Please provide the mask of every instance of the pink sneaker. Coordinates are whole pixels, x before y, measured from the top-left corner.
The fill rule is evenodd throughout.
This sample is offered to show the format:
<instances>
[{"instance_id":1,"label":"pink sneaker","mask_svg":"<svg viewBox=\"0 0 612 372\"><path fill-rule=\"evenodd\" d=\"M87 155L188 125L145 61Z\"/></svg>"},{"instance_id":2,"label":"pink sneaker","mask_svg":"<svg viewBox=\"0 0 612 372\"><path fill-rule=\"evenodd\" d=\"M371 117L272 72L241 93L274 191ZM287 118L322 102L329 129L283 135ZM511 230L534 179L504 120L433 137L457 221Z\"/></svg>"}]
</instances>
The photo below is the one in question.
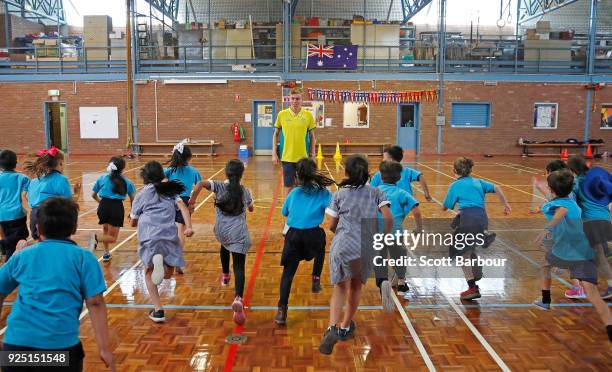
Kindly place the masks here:
<instances>
[{"instance_id":1,"label":"pink sneaker","mask_svg":"<svg viewBox=\"0 0 612 372\"><path fill-rule=\"evenodd\" d=\"M230 282L230 275L228 272L227 274L223 273L222 276L221 285L224 286L228 286Z\"/></svg>"},{"instance_id":2,"label":"pink sneaker","mask_svg":"<svg viewBox=\"0 0 612 372\"><path fill-rule=\"evenodd\" d=\"M236 324L241 325L245 323L246 319L246 315L244 311L244 306L242 301L242 297L237 296L232 304L233 315L233 319Z\"/></svg>"},{"instance_id":3,"label":"pink sneaker","mask_svg":"<svg viewBox=\"0 0 612 372\"><path fill-rule=\"evenodd\" d=\"M586 298L586 294L584 293L584 289L580 286L572 286L571 288L565 291L565 296L566 298L575 299L584 299Z\"/></svg>"}]
</instances>

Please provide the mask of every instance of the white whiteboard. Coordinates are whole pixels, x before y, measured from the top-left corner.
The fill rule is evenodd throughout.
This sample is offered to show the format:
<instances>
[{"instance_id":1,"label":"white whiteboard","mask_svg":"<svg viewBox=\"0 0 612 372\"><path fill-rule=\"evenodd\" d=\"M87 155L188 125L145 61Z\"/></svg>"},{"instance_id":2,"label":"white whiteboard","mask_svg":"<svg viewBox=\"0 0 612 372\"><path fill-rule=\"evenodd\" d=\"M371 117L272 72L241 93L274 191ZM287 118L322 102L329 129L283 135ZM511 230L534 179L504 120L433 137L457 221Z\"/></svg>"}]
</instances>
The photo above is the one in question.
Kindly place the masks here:
<instances>
[{"instance_id":1,"label":"white whiteboard","mask_svg":"<svg viewBox=\"0 0 612 372\"><path fill-rule=\"evenodd\" d=\"M84 139L115 138L119 138L118 127L118 111L117 107L79 107L80 125L80 137Z\"/></svg>"}]
</instances>

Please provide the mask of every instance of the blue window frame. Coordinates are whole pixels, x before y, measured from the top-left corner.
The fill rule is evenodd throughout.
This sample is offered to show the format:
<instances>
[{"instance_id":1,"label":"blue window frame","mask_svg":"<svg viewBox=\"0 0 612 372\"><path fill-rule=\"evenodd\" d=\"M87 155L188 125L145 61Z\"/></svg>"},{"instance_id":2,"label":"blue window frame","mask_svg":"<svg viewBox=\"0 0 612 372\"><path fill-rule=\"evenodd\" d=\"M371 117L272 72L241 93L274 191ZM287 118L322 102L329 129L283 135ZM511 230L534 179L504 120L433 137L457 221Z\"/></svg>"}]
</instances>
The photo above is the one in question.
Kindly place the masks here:
<instances>
[{"instance_id":1,"label":"blue window frame","mask_svg":"<svg viewBox=\"0 0 612 372\"><path fill-rule=\"evenodd\" d=\"M486 128L490 127L491 121L491 104L487 102L454 102L451 106L451 126L459 128Z\"/></svg>"}]
</instances>

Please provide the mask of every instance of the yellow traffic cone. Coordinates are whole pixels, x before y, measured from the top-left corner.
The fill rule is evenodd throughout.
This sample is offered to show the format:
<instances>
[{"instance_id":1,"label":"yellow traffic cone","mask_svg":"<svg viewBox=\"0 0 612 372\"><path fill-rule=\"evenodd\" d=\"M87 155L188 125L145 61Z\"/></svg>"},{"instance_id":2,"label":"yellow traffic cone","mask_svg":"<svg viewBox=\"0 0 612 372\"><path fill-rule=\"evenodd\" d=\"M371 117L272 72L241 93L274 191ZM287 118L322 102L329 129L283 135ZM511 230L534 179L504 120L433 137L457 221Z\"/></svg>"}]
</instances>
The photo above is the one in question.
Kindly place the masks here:
<instances>
[{"instance_id":1,"label":"yellow traffic cone","mask_svg":"<svg viewBox=\"0 0 612 372\"><path fill-rule=\"evenodd\" d=\"M340 152L339 144L337 141L336 150L336 151L333 157L334 161L338 162L338 163L342 161L342 156Z\"/></svg>"},{"instance_id":2,"label":"yellow traffic cone","mask_svg":"<svg viewBox=\"0 0 612 372\"><path fill-rule=\"evenodd\" d=\"M320 143L318 146L318 152L316 158L316 160L320 161L324 159L324 157L322 153L322 148Z\"/></svg>"}]
</instances>

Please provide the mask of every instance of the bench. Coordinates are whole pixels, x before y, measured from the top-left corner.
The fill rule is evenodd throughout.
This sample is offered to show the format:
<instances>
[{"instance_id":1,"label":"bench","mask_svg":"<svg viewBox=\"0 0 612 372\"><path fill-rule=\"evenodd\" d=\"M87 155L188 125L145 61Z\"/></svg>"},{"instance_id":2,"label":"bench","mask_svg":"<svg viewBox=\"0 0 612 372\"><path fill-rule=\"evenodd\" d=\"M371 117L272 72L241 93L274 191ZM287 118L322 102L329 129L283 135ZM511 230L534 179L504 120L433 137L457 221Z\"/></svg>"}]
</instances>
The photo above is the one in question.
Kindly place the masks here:
<instances>
[{"instance_id":1,"label":"bench","mask_svg":"<svg viewBox=\"0 0 612 372\"><path fill-rule=\"evenodd\" d=\"M560 143L541 144L525 143L516 144L522 147L522 156L525 157L539 156L544 157L559 156L564 149L577 149L586 148L589 144L582 144ZM559 153L530 153L528 149L538 149L541 148L553 148L559 149ZM593 152L593 155L597 154L599 148L606 144L601 143L596 144L590 144ZM570 156L576 154L569 154Z\"/></svg>"},{"instance_id":2,"label":"bench","mask_svg":"<svg viewBox=\"0 0 612 372\"><path fill-rule=\"evenodd\" d=\"M339 142L340 150L343 156L344 155L359 153L363 153L364 152L358 151L352 151L356 148L371 148L370 152L364 153L365 155L378 156L382 155L386 147L391 145L384 143L365 143L353 142L345 143ZM336 143L327 143L323 142L321 143L317 143L317 152L318 150L318 145L321 145L323 154L331 155L335 154ZM330 151L326 151L327 148Z\"/></svg>"},{"instance_id":3,"label":"bench","mask_svg":"<svg viewBox=\"0 0 612 372\"><path fill-rule=\"evenodd\" d=\"M161 156L170 157L172 154L172 149L177 142L142 142L138 143L134 143L134 145L140 147L140 156ZM216 156L215 147L220 145L220 143L213 140L207 140L205 141L192 142L185 145L188 146L192 149L193 156L203 155L204 156ZM159 149L167 148L167 151L154 153L155 152L146 151L147 148L154 149L152 148ZM209 146L210 150L209 152L199 152L199 154L196 150L204 148Z\"/></svg>"}]
</instances>

